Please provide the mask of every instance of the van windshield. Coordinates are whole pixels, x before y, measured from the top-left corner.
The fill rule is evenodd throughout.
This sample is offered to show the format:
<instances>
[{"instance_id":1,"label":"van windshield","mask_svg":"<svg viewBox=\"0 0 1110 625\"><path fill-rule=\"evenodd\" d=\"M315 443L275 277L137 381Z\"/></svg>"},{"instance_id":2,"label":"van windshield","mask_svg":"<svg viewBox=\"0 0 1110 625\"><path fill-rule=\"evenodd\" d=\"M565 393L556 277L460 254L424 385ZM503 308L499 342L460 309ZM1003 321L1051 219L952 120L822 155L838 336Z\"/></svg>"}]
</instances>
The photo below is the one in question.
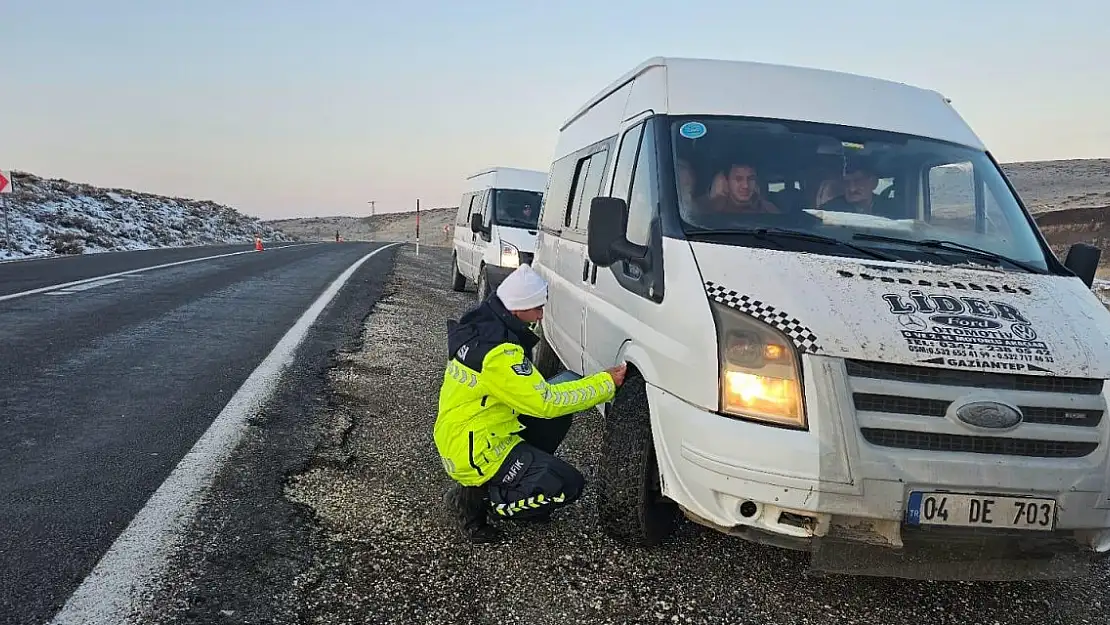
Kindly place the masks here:
<instances>
[{"instance_id":1,"label":"van windshield","mask_svg":"<svg viewBox=\"0 0 1110 625\"><path fill-rule=\"evenodd\" d=\"M503 226L533 229L538 228L538 215L542 197L540 192L513 189L496 189L494 195L494 209L497 223Z\"/></svg>"},{"instance_id":2,"label":"van windshield","mask_svg":"<svg viewBox=\"0 0 1110 625\"><path fill-rule=\"evenodd\" d=\"M985 152L940 141L874 130L803 122L754 120L745 118L690 118L673 120L671 127L679 211L687 236L721 243L945 264L977 264L1010 271L1047 272L1046 258L1029 221L995 164Z\"/></svg>"}]
</instances>

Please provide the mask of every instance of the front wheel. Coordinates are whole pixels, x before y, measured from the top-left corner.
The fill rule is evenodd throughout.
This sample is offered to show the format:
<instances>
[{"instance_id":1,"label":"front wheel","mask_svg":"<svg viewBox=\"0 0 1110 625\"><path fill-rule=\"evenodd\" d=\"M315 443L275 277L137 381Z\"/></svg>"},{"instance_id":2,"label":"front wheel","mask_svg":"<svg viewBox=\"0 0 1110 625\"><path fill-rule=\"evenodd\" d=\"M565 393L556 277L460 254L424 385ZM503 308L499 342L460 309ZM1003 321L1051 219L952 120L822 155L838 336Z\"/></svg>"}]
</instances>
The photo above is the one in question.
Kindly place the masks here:
<instances>
[{"instance_id":1,"label":"front wheel","mask_svg":"<svg viewBox=\"0 0 1110 625\"><path fill-rule=\"evenodd\" d=\"M453 291L460 292L464 291L466 283L466 279L459 270L457 259L457 253L452 253L452 285L451 287Z\"/></svg>"},{"instance_id":2,"label":"front wheel","mask_svg":"<svg viewBox=\"0 0 1110 625\"><path fill-rule=\"evenodd\" d=\"M489 297L491 291L490 290L489 280L486 266L483 265L479 272L477 283L477 298L479 302L483 301Z\"/></svg>"},{"instance_id":3,"label":"front wheel","mask_svg":"<svg viewBox=\"0 0 1110 625\"><path fill-rule=\"evenodd\" d=\"M653 442L645 382L641 376L630 374L618 392L611 406L606 412L598 471L598 510L600 524L607 534L623 543L641 546L652 546L660 543L674 532L681 518L681 512L676 504L663 496L659 478L659 470Z\"/></svg>"}]
</instances>

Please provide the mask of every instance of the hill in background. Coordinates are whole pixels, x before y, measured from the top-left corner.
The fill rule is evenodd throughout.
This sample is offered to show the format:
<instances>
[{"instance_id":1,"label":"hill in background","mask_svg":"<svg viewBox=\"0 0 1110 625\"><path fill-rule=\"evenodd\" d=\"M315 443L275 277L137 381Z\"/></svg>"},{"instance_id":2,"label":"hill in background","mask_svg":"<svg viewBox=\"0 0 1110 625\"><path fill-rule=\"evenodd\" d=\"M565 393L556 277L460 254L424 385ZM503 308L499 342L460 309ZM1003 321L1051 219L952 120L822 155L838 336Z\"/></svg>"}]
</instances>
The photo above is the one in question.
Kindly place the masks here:
<instances>
[{"instance_id":1,"label":"hill in background","mask_svg":"<svg viewBox=\"0 0 1110 625\"><path fill-rule=\"evenodd\" d=\"M339 216L298 218L266 221L267 225L281 230L304 240L334 240L337 229L344 240L395 241L415 242L416 211L385 213L367 217ZM457 206L420 210L420 226L421 244L450 247L451 243ZM448 227L445 235L444 226Z\"/></svg>"},{"instance_id":2,"label":"hill in background","mask_svg":"<svg viewBox=\"0 0 1110 625\"><path fill-rule=\"evenodd\" d=\"M1074 208L1110 205L1110 159L1073 159L1068 160L1002 163L1002 168L1031 212L1036 213Z\"/></svg>"},{"instance_id":3,"label":"hill in background","mask_svg":"<svg viewBox=\"0 0 1110 625\"><path fill-rule=\"evenodd\" d=\"M0 259L24 257L228 243L250 243L257 233L268 241L290 241L294 239L255 218L247 216L230 207L210 201L168 197L116 188L112 189L58 179L44 179L24 172L13 172L13 192L6 195L9 232L0 231Z\"/></svg>"}]
</instances>

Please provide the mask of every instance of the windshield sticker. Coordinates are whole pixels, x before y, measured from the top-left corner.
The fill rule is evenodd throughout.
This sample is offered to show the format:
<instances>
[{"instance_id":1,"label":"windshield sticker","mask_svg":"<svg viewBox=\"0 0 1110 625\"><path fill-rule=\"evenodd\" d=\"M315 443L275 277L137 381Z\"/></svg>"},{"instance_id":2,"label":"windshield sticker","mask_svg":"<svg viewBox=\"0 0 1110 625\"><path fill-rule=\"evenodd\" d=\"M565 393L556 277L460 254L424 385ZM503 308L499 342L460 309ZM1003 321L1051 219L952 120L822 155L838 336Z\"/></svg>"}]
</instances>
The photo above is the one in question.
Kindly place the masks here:
<instances>
[{"instance_id":1,"label":"windshield sticker","mask_svg":"<svg viewBox=\"0 0 1110 625\"><path fill-rule=\"evenodd\" d=\"M695 139L703 137L707 132L706 126L703 123L691 121L684 124L680 127L679 133L682 137L690 139Z\"/></svg>"},{"instance_id":2,"label":"windshield sticker","mask_svg":"<svg viewBox=\"0 0 1110 625\"><path fill-rule=\"evenodd\" d=\"M1047 345L1038 339L1038 335L1027 317L1014 305L975 297L962 297L911 290L906 295L889 293L882 296L900 323L901 331L910 351L927 357L920 362L957 367L1016 372L1048 372L1041 366L1055 362Z\"/></svg>"}]
</instances>

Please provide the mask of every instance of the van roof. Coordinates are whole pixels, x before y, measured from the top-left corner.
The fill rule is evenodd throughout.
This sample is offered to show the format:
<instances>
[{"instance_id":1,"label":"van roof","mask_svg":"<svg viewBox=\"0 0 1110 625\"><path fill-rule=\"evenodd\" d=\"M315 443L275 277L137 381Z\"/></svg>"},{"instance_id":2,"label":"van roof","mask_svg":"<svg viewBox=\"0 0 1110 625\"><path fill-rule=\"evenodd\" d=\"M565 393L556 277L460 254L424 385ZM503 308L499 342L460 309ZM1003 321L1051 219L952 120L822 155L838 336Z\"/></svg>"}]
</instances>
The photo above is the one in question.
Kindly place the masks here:
<instances>
[{"instance_id":1,"label":"van roof","mask_svg":"<svg viewBox=\"0 0 1110 625\"><path fill-rule=\"evenodd\" d=\"M653 57L643 62L600 91L566 121L560 130L564 131L612 95L627 99L623 116L630 117L648 109L660 114L683 115L728 115L809 121L870 128L940 139L985 150L980 140L940 93L898 82L837 71L757 62L695 58Z\"/></svg>"},{"instance_id":2,"label":"van roof","mask_svg":"<svg viewBox=\"0 0 1110 625\"><path fill-rule=\"evenodd\" d=\"M515 189L529 190L541 192L545 190L548 173L543 171L509 167L492 167L473 174L467 177L468 191L492 188Z\"/></svg>"}]
</instances>

